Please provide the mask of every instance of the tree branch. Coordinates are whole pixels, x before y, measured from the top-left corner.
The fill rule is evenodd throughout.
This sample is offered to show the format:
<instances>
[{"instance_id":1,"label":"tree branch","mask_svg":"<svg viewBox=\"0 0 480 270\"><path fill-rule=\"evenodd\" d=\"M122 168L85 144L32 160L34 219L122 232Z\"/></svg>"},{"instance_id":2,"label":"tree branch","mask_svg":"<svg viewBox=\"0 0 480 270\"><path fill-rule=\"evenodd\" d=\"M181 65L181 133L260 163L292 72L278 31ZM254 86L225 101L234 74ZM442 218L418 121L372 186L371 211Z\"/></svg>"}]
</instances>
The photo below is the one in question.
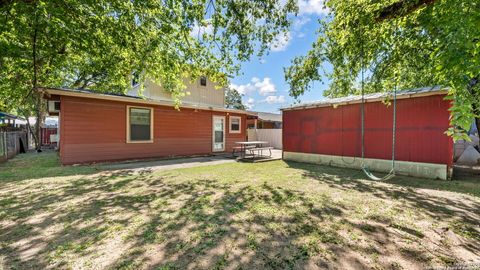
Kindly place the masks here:
<instances>
[{"instance_id":1,"label":"tree branch","mask_svg":"<svg viewBox=\"0 0 480 270\"><path fill-rule=\"evenodd\" d=\"M379 22L386 20L405 16L423 7L428 6L434 4L437 0L401 0L390 5L386 7L379 11L379 15L377 16L376 21Z\"/></svg>"}]
</instances>

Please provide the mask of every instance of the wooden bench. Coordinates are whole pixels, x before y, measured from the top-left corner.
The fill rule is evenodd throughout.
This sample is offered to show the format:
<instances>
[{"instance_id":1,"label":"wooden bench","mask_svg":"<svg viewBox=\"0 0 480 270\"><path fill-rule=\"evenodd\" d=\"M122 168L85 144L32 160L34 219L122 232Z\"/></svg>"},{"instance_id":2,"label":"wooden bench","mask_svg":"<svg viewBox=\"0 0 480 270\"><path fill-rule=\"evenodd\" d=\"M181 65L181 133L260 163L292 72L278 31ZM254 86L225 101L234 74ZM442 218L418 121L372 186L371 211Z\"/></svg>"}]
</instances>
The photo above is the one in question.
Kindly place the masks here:
<instances>
[{"instance_id":1,"label":"wooden bench","mask_svg":"<svg viewBox=\"0 0 480 270\"><path fill-rule=\"evenodd\" d=\"M268 150L269 152L269 157L273 156L271 150L275 148L273 147L254 147L256 148L245 149L249 151L250 151L253 156L252 158L255 159L255 152L257 152L257 156L263 156L263 152L264 150Z\"/></svg>"}]
</instances>

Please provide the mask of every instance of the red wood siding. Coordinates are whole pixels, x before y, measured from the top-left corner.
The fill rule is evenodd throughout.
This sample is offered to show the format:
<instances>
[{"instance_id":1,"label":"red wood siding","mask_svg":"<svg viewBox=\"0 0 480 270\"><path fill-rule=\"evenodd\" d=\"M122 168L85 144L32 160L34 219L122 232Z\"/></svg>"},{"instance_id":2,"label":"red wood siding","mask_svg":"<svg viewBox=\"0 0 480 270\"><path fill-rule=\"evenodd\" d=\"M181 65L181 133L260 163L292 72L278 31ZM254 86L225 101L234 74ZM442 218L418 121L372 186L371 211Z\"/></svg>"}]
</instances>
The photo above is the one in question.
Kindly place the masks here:
<instances>
[{"instance_id":1,"label":"red wood siding","mask_svg":"<svg viewBox=\"0 0 480 270\"><path fill-rule=\"evenodd\" d=\"M61 110L60 123L61 127L60 150L62 164L69 164L121 160L146 158L208 154L212 152L212 115L226 116L226 152L231 151L236 141L245 140L246 135L243 127L240 134L230 134L228 125L229 115L242 116L242 127L246 125L245 115L210 111L187 109L176 110L172 107L141 105L141 106L154 108L154 143L126 143L126 105L136 106L140 105L121 102L62 96L61 101Z\"/></svg>"},{"instance_id":2,"label":"red wood siding","mask_svg":"<svg viewBox=\"0 0 480 270\"><path fill-rule=\"evenodd\" d=\"M361 105L357 104L337 106L337 108L329 107L283 111L283 146L284 151L355 157L361 157ZM402 99L397 101L396 159L404 161L421 162L453 165L453 141L443 133L449 128L449 101L444 100L444 94L431 96ZM380 102L374 102L365 104L365 158L391 159L392 151L392 142L393 106L387 106Z\"/></svg>"}]
</instances>

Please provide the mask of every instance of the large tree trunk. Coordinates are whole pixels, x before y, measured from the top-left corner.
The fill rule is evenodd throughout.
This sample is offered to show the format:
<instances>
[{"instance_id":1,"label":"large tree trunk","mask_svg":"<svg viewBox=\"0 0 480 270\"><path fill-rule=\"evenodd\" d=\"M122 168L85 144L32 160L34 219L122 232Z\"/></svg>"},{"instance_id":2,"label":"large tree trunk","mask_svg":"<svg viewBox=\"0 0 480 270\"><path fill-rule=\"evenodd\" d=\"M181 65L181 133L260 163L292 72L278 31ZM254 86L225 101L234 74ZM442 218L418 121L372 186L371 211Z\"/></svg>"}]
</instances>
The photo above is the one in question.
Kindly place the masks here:
<instances>
[{"instance_id":1,"label":"large tree trunk","mask_svg":"<svg viewBox=\"0 0 480 270\"><path fill-rule=\"evenodd\" d=\"M478 118L475 118L475 121L478 133L479 133L479 140L480 138L480 117L476 117Z\"/></svg>"},{"instance_id":2,"label":"large tree trunk","mask_svg":"<svg viewBox=\"0 0 480 270\"><path fill-rule=\"evenodd\" d=\"M42 116L41 111L42 99L41 95L38 91L38 68L39 70L37 59L37 40L38 30L37 11L35 6L34 22L33 26L32 47L32 64L33 74L32 89L31 91L34 97L35 107L34 105L37 120L35 126L37 137L35 148L36 148L37 152L41 152L41 144L42 140L41 125Z\"/></svg>"},{"instance_id":3,"label":"large tree trunk","mask_svg":"<svg viewBox=\"0 0 480 270\"><path fill-rule=\"evenodd\" d=\"M31 124L29 118L31 115L28 113L24 112L23 115L25 117L27 124L27 137L29 132L32 136L34 142L35 148L36 150L39 142L37 135L35 131L35 129ZM29 144L30 146L30 143Z\"/></svg>"},{"instance_id":4,"label":"large tree trunk","mask_svg":"<svg viewBox=\"0 0 480 270\"><path fill-rule=\"evenodd\" d=\"M480 96L479 89L480 80L477 78L472 78L468 86L468 90L474 100L472 104L472 109L474 114L478 116L479 114L480 116L480 106L478 100L480 100ZM480 117L475 117L474 121L476 125L479 139L480 141ZM474 101L476 100L477 102Z\"/></svg>"},{"instance_id":5,"label":"large tree trunk","mask_svg":"<svg viewBox=\"0 0 480 270\"><path fill-rule=\"evenodd\" d=\"M35 92L37 93L34 93L36 101L35 111L37 120L36 123L35 128L37 140L36 147L37 152L41 152L42 138L42 129L41 131L43 117L42 112L42 98L40 94L41 93Z\"/></svg>"}]
</instances>

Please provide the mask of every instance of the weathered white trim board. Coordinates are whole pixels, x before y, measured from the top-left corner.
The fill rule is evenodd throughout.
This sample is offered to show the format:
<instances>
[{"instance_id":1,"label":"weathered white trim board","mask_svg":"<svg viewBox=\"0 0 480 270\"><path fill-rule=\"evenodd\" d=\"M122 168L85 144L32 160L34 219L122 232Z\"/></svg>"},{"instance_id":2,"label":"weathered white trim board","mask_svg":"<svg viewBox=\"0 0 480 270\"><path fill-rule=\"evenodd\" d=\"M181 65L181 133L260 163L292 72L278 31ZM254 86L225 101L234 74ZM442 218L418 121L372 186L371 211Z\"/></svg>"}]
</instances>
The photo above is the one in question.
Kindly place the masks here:
<instances>
[{"instance_id":1,"label":"weathered white trim board","mask_svg":"<svg viewBox=\"0 0 480 270\"><path fill-rule=\"evenodd\" d=\"M348 168L361 169L362 162L361 158L346 157L338 156L317 154L293 152L289 152L283 151L283 159L286 160L326 165L338 167L344 167ZM425 178L447 180L447 173L448 169L446 164L421 163L417 162L395 161L395 170L397 174ZM372 171L388 173L391 168L391 160L373 159L365 159L364 164Z\"/></svg>"}]
</instances>

